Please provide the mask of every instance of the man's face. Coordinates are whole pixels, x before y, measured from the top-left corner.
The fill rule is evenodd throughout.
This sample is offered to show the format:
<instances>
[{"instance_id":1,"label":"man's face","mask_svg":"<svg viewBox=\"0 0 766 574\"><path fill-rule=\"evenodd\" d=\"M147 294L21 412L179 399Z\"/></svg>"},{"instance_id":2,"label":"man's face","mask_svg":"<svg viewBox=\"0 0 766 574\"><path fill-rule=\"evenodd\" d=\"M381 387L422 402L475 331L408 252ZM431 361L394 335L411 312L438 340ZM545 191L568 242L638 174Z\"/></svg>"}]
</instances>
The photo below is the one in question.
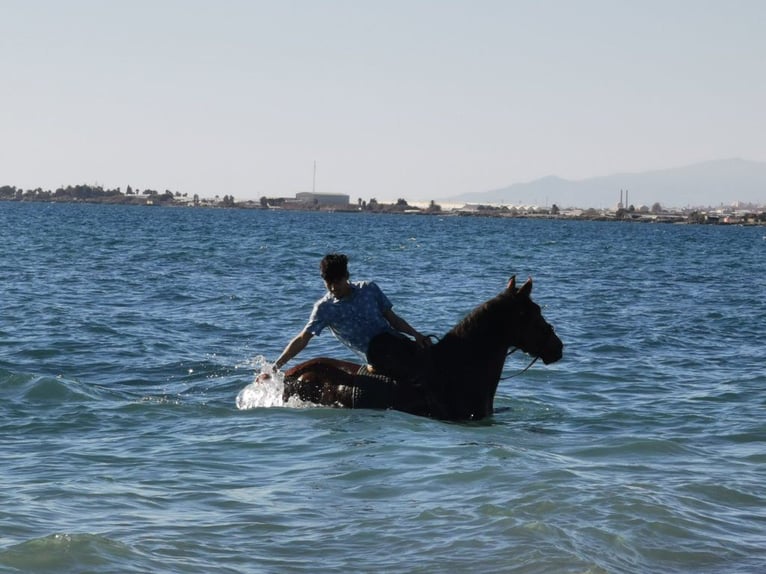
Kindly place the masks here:
<instances>
[{"instance_id":1,"label":"man's face","mask_svg":"<svg viewBox=\"0 0 766 574\"><path fill-rule=\"evenodd\" d=\"M325 285L328 291L336 298L340 299L346 296L350 291L350 285L347 277L336 279L325 279Z\"/></svg>"}]
</instances>

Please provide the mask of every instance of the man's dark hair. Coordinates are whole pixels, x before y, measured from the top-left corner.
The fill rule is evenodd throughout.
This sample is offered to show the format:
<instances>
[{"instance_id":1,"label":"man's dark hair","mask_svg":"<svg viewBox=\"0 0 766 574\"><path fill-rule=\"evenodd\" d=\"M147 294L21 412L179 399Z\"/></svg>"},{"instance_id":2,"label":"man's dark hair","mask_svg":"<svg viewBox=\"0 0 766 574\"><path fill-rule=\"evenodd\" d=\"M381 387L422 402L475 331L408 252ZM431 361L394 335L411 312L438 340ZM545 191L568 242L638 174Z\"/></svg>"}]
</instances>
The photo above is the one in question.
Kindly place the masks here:
<instances>
[{"instance_id":1,"label":"man's dark hair","mask_svg":"<svg viewBox=\"0 0 766 574\"><path fill-rule=\"evenodd\" d=\"M327 255L321 260L320 267L321 276L325 281L332 282L345 278L348 278L349 275L347 267L348 259L346 255L337 253L332 253Z\"/></svg>"}]
</instances>

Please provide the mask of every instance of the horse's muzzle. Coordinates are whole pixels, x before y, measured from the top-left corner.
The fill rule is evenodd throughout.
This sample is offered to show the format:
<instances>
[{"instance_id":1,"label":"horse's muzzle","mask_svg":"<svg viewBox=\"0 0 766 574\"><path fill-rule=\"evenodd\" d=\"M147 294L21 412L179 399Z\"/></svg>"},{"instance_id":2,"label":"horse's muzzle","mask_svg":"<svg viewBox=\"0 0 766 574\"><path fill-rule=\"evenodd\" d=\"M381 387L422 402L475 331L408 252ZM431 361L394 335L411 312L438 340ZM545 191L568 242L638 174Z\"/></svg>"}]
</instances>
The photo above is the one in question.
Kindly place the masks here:
<instances>
[{"instance_id":1,"label":"horse's muzzle","mask_svg":"<svg viewBox=\"0 0 766 574\"><path fill-rule=\"evenodd\" d=\"M563 355L563 343L552 330L539 356L546 365L553 363L561 359Z\"/></svg>"}]
</instances>

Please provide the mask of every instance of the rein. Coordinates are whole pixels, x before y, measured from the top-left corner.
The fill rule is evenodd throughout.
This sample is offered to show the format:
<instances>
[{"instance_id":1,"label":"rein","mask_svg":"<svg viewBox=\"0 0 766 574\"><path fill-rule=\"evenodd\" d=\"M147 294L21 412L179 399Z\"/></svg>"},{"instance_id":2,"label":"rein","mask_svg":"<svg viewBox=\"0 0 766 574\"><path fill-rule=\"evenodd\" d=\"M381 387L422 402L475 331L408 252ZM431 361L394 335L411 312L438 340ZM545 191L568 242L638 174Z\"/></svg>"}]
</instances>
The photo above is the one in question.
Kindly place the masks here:
<instances>
[{"instance_id":1,"label":"rein","mask_svg":"<svg viewBox=\"0 0 766 574\"><path fill-rule=\"evenodd\" d=\"M530 368L534 365L534 363L538 360L539 356L535 356L527 366L519 372L509 375L505 377L501 377L500 380L505 380L519 376L526 372ZM515 347L506 353L506 358L515 352L519 347Z\"/></svg>"}]
</instances>

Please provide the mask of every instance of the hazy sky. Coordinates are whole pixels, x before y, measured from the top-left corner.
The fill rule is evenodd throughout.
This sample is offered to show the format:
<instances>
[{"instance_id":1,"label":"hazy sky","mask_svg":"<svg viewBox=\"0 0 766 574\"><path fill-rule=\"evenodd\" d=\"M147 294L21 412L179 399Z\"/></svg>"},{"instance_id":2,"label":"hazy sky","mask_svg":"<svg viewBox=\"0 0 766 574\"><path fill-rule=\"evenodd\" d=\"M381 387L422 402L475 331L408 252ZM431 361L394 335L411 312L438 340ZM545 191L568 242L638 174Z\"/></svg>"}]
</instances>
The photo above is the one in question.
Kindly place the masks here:
<instances>
[{"instance_id":1,"label":"hazy sky","mask_svg":"<svg viewBox=\"0 0 766 574\"><path fill-rule=\"evenodd\" d=\"M317 162L317 192L350 194L351 199L427 199L498 188L553 174L570 179L687 165L699 161L737 157L766 162L766 2L759 0L560 0L371 1L139 0L0 0L0 185L49 189L77 183L176 191L208 197L231 194L237 199L285 196L312 189L313 162Z\"/></svg>"}]
</instances>

